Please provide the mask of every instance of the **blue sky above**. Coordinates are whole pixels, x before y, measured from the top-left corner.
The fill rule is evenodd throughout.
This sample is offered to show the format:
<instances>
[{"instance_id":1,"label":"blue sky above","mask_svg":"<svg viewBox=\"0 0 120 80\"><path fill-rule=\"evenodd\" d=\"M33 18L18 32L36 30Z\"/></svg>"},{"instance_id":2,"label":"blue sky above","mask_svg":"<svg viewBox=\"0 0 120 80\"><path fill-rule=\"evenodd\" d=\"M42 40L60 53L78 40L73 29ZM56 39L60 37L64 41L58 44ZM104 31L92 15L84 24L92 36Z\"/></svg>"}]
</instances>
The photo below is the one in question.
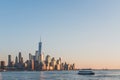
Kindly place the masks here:
<instances>
[{"instance_id":1,"label":"blue sky above","mask_svg":"<svg viewBox=\"0 0 120 80\"><path fill-rule=\"evenodd\" d=\"M0 60L7 60L7 55L10 54L14 56L18 55L19 50L20 51L22 52L25 59L29 58L28 57L29 52L33 54L38 47L38 43L40 39L40 35L42 37L43 47L43 51L46 56L48 54L55 57L57 57L55 58L62 57L64 62L65 61L66 61L70 63L76 63L77 67L83 67L104 68L116 68L120 67L120 64L115 64L113 63L118 63L120 60L119 58L120 54L119 45L120 47L120 26L119 22L120 20L120 4L119 6L120 1L118 0L34 0L36 1L30 0L5 0L0 2L0 55ZM113 66L111 67L108 66Z\"/></svg>"}]
</instances>

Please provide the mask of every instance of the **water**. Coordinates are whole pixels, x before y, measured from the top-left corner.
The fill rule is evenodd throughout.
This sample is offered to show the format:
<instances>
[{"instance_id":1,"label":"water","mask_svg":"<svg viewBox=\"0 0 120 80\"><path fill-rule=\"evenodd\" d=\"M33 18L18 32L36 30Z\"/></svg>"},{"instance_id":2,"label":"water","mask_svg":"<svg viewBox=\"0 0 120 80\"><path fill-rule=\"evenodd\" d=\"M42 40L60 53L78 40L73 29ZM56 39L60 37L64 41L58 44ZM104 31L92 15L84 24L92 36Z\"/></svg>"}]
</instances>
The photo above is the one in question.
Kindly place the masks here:
<instances>
[{"instance_id":1,"label":"water","mask_svg":"<svg viewBox=\"0 0 120 80\"><path fill-rule=\"evenodd\" d=\"M77 71L39 71L41 72L37 71L35 72L34 70L33 72L27 71L22 71L16 72L18 71L14 72L1 72L0 75L0 80L120 80L120 70L108 70L104 71L100 70L93 71L95 72L95 75L80 75L76 74L79 72Z\"/></svg>"}]
</instances>

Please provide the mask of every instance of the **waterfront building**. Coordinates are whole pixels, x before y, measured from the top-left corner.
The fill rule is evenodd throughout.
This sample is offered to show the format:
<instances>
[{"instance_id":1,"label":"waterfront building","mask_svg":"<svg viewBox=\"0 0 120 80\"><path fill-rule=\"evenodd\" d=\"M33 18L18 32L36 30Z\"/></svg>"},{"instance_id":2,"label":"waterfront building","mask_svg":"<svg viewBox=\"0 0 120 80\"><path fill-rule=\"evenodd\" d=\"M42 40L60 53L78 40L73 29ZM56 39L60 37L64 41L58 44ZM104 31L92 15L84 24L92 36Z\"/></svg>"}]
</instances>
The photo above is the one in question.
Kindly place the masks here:
<instances>
[{"instance_id":1,"label":"waterfront building","mask_svg":"<svg viewBox=\"0 0 120 80\"><path fill-rule=\"evenodd\" d=\"M30 64L30 60L27 60L24 65L24 69L27 70L31 70Z\"/></svg>"},{"instance_id":2,"label":"waterfront building","mask_svg":"<svg viewBox=\"0 0 120 80\"><path fill-rule=\"evenodd\" d=\"M71 69L74 70L75 68L75 64L73 64Z\"/></svg>"},{"instance_id":3,"label":"waterfront building","mask_svg":"<svg viewBox=\"0 0 120 80\"><path fill-rule=\"evenodd\" d=\"M61 60L62 60L60 56L59 58L59 64L61 64Z\"/></svg>"},{"instance_id":4,"label":"waterfront building","mask_svg":"<svg viewBox=\"0 0 120 80\"><path fill-rule=\"evenodd\" d=\"M18 66L18 57L16 55L14 67L17 68Z\"/></svg>"},{"instance_id":5,"label":"waterfront building","mask_svg":"<svg viewBox=\"0 0 120 80\"><path fill-rule=\"evenodd\" d=\"M44 54L42 52L39 56L39 63L44 61Z\"/></svg>"},{"instance_id":6,"label":"waterfront building","mask_svg":"<svg viewBox=\"0 0 120 80\"><path fill-rule=\"evenodd\" d=\"M31 65L29 66L31 66L31 70L34 70L34 60L30 60Z\"/></svg>"},{"instance_id":7,"label":"waterfront building","mask_svg":"<svg viewBox=\"0 0 120 80\"><path fill-rule=\"evenodd\" d=\"M22 56L20 51L18 56L19 58L19 63L21 63L22 59L21 61Z\"/></svg>"},{"instance_id":8,"label":"waterfront building","mask_svg":"<svg viewBox=\"0 0 120 80\"><path fill-rule=\"evenodd\" d=\"M18 56L19 60L17 65L17 69L20 70L24 70L24 65L25 65L23 61L23 58L21 52L19 52Z\"/></svg>"},{"instance_id":9,"label":"waterfront building","mask_svg":"<svg viewBox=\"0 0 120 80\"><path fill-rule=\"evenodd\" d=\"M23 57L21 57L21 64L23 64Z\"/></svg>"},{"instance_id":10,"label":"waterfront building","mask_svg":"<svg viewBox=\"0 0 120 80\"><path fill-rule=\"evenodd\" d=\"M1 61L0 63L1 65L1 69L5 69L5 61Z\"/></svg>"},{"instance_id":11,"label":"waterfront building","mask_svg":"<svg viewBox=\"0 0 120 80\"><path fill-rule=\"evenodd\" d=\"M51 59L51 65L53 68L54 69L55 69L56 61L54 57Z\"/></svg>"},{"instance_id":12,"label":"waterfront building","mask_svg":"<svg viewBox=\"0 0 120 80\"><path fill-rule=\"evenodd\" d=\"M59 64L60 66L61 62L58 58L57 63L58 64Z\"/></svg>"},{"instance_id":13,"label":"waterfront building","mask_svg":"<svg viewBox=\"0 0 120 80\"><path fill-rule=\"evenodd\" d=\"M66 64L62 63L61 64L61 70L65 70L65 66L64 65Z\"/></svg>"},{"instance_id":14,"label":"waterfront building","mask_svg":"<svg viewBox=\"0 0 120 80\"><path fill-rule=\"evenodd\" d=\"M47 70L47 66L46 66L45 62L40 62L39 69L40 70L45 71L43 70Z\"/></svg>"},{"instance_id":15,"label":"waterfront building","mask_svg":"<svg viewBox=\"0 0 120 80\"><path fill-rule=\"evenodd\" d=\"M61 70L60 65L61 64L57 64L55 67L55 70Z\"/></svg>"},{"instance_id":16,"label":"waterfront building","mask_svg":"<svg viewBox=\"0 0 120 80\"><path fill-rule=\"evenodd\" d=\"M8 67L11 67L11 55L8 55Z\"/></svg>"},{"instance_id":17,"label":"waterfront building","mask_svg":"<svg viewBox=\"0 0 120 80\"><path fill-rule=\"evenodd\" d=\"M29 53L29 60L32 60L32 55L33 54Z\"/></svg>"},{"instance_id":18,"label":"waterfront building","mask_svg":"<svg viewBox=\"0 0 120 80\"><path fill-rule=\"evenodd\" d=\"M47 55L46 58L46 63L49 64L50 64L51 60L51 59L50 55Z\"/></svg>"},{"instance_id":19,"label":"waterfront building","mask_svg":"<svg viewBox=\"0 0 120 80\"><path fill-rule=\"evenodd\" d=\"M38 51L36 51L35 54L35 61L38 61L39 57L38 55Z\"/></svg>"},{"instance_id":20,"label":"waterfront building","mask_svg":"<svg viewBox=\"0 0 120 80\"><path fill-rule=\"evenodd\" d=\"M18 64L18 57L16 56L15 60L15 64Z\"/></svg>"},{"instance_id":21,"label":"waterfront building","mask_svg":"<svg viewBox=\"0 0 120 80\"><path fill-rule=\"evenodd\" d=\"M50 65L51 59L50 55L47 55L46 58L45 62L46 64L46 69L49 70L50 69Z\"/></svg>"}]
</instances>

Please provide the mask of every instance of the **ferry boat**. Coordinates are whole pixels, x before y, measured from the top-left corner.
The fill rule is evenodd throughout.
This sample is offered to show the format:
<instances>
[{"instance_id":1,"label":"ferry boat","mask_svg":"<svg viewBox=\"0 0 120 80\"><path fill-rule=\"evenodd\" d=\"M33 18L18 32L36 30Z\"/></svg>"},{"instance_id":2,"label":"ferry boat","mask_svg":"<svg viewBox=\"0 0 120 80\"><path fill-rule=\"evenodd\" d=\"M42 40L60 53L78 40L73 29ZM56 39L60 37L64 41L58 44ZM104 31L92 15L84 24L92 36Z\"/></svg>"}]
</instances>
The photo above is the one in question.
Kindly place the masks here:
<instances>
[{"instance_id":1,"label":"ferry boat","mask_svg":"<svg viewBox=\"0 0 120 80\"><path fill-rule=\"evenodd\" d=\"M79 70L78 74L81 75L94 75L95 73L90 69L82 69L80 70Z\"/></svg>"}]
</instances>

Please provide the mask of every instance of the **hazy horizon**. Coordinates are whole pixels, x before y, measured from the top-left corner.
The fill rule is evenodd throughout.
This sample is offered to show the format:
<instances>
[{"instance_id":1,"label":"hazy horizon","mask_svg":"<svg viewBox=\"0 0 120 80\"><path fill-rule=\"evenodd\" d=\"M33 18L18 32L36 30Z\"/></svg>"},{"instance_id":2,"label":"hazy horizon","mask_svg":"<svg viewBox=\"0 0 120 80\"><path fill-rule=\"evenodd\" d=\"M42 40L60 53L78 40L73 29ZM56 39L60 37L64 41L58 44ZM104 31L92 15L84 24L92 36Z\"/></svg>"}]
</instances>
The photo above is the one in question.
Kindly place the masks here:
<instances>
[{"instance_id":1,"label":"hazy horizon","mask_svg":"<svg viewBox=\"0 0 120 80\"><path fill-rule=\"evenodd\" d=\"M51 57L55 57L56 59L60 57L62 58L63 62L65 61L69 63L75 63L77 68L93 68L100 69L104 68L113 69L120 69L120 48L119 50L120 44L120 22L119 24L120 18L120 4L119 6L120 1L118 0L59 0L61 1L55 0L34 0L36 1L30 0L3 0L5 1L0 1L0 37L1 35L0 42L0 61L3 60L7 61L8 55L11 54L13 59L12 58L13 61L15 56L18 56L18 52L22 52L22 55L26 61L28 58L29 53L35 54L35 52L38 48L38 43L40 40L40 36L43 44L42 51L46 55L50 55Z\"/></svg>"}]
</instances>

